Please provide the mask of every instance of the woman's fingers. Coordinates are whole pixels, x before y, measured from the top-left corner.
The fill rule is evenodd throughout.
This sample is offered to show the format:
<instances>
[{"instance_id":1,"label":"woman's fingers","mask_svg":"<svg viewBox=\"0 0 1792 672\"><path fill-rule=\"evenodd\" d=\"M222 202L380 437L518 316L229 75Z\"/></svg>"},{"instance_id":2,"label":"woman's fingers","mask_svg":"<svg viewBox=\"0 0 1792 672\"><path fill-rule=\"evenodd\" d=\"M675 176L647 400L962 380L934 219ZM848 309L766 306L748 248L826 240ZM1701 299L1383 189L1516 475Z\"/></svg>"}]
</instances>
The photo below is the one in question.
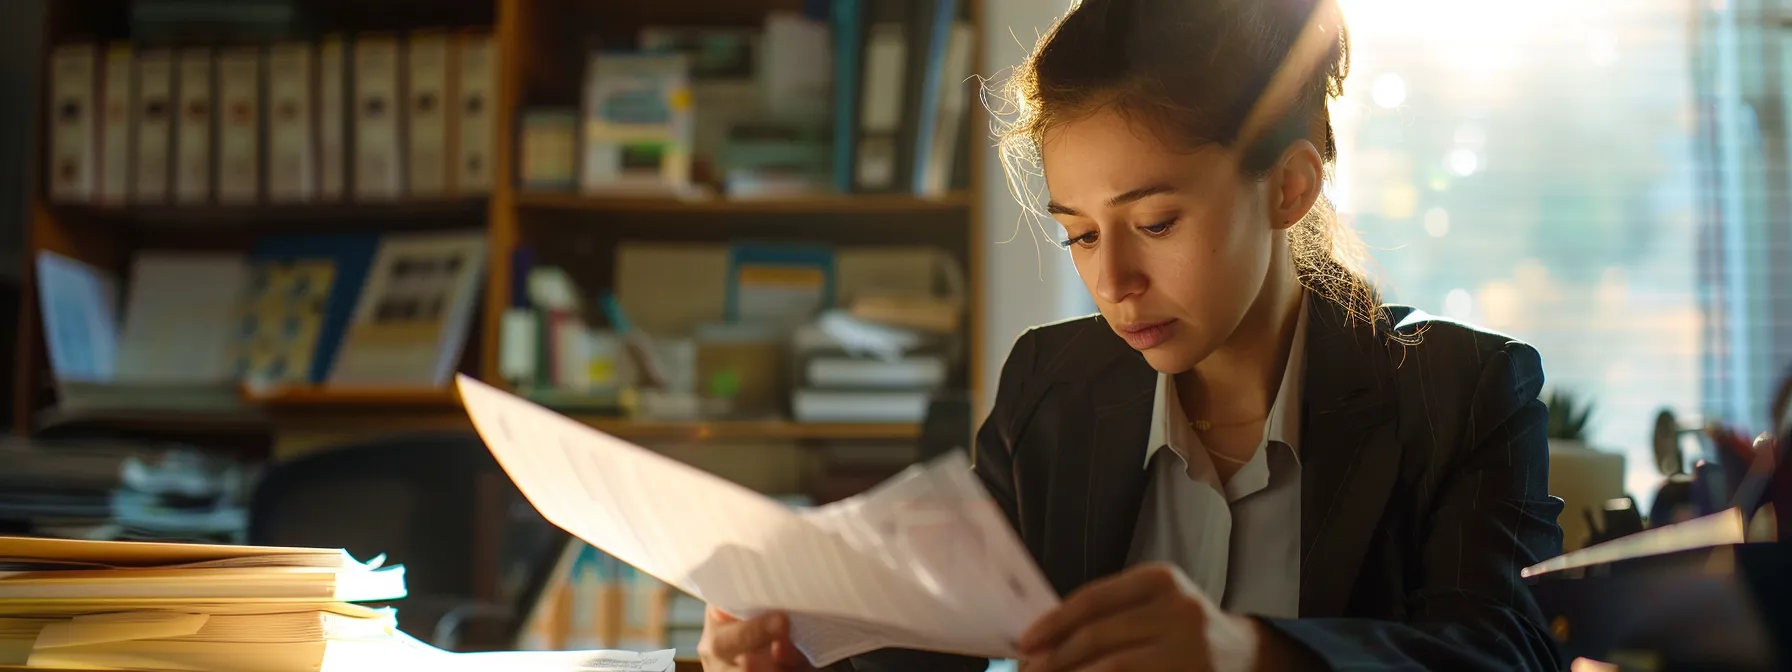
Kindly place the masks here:
<instances>
[{"instance_id":1,"label":"woman's fingers","mask_svg":"<svg viewBox=\"0 0 1792 672\"><path fill-rule=\"evenodd\" d=\"M774 644L785 640L788 636L788 618L782 614L768 614L748 620L739 620L713 609L706 616L706 623L700 649L704 655L730 661L747 654L762 654L769 660Z\"/></svg>"}]
</instances>

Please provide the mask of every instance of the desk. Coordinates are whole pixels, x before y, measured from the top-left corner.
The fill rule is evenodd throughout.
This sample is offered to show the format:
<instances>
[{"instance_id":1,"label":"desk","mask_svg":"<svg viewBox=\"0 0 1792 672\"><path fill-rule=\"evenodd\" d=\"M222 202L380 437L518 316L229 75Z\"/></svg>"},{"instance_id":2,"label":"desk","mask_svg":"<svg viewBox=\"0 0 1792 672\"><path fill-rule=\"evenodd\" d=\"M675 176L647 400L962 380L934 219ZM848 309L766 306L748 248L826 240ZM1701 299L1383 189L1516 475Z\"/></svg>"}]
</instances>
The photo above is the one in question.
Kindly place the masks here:
<instances>
[{"instance_id":1,"label":"desk","mask_svg":"<svg viewBox=\"0 0 1792 672\"><path fill-rule=\"evenodd\" d=\"M0 665L0 672L94 672L89 670L62 668L36 667L30 667L6 665ZM701 663L693 660L680 660L676 662L675 672L704 672ZM115 670L111 672L119 672Z\"/></svg>"}]
</instances>

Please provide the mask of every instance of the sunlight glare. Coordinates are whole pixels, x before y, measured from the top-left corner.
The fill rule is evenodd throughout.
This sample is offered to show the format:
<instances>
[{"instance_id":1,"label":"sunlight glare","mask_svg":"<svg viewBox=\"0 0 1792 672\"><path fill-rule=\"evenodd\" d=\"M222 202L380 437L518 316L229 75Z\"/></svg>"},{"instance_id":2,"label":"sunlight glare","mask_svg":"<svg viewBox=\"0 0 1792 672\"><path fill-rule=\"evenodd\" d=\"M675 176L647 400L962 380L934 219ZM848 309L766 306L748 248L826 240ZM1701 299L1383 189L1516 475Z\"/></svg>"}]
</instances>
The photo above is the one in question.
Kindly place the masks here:
<instances>
[{"instance_id":1,"label":"sunlight glare","mask_svg":"<svg viewBox=\"0 0 1792 672\"><path fill-rule=\"evenodd\" d=\"M1398 107L1405 101L1407 93L1404 80L1397 74L1389 72L1377 76L1372 85L1372 98L1377 105L1385 109L1392 109Z\"/></svg>"}]
</instances>

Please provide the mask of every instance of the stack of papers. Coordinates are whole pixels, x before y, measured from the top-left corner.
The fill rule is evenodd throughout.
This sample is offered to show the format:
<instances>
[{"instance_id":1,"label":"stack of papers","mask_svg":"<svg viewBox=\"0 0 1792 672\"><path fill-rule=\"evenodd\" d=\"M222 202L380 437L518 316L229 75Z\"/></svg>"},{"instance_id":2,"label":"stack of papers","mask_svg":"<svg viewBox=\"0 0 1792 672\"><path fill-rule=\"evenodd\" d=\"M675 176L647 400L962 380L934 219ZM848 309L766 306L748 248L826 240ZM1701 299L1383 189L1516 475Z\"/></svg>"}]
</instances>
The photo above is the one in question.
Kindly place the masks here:
<instances>
[{"instance_id":1,"label":"stack of papers","mask_svg":"<svg viewBox=\"0 0 1792 672\"><path fill-rule=\"evenodd\" d=\"M363 564L341 550L13 538L0 538L0 664L71 669L284 670L319 670L332 641L386 641L396 629L394 613L353 604L403 598L405 590L403 567L382 567L382 558Z\"/></svg>"},{"instance_id":2,"label":"stack of papers","mask_svg":"<svg viewBox=\"0 0 1792 672\"><path fill-rule=\"evenodd\" d=\"M775 610L790 614L793 641L817 667L851 656L884 647L914 648L997 658L1015 657L1014 641L1033 621L1057 606L1058 598L962 456L955 453L932 464L913 467L870 492L826 507L799 511L747 489L616 438L464 376L457 381L461 397L478 431L505 470L544 517L598 548L729 613L744 617Z\"/></svg>"},{"instance_id":3,"label":"stack of papers","mask_svg":"<svg viewBox=\"0 0 1792 672\"><path fill-rule=\"evenodd\" d=\"M615 652L452 654L411 639L398 630L395 611L356 605L405 597L403 567L383 567L381 557L363 564L340 550L325 549L83 541L0 537L0 669L17 666L71 670L181 670L195 672L353 672L402 669L610 670L617 669L669 672L672 652L649 654Z\"/></svg>"}]
</instances>

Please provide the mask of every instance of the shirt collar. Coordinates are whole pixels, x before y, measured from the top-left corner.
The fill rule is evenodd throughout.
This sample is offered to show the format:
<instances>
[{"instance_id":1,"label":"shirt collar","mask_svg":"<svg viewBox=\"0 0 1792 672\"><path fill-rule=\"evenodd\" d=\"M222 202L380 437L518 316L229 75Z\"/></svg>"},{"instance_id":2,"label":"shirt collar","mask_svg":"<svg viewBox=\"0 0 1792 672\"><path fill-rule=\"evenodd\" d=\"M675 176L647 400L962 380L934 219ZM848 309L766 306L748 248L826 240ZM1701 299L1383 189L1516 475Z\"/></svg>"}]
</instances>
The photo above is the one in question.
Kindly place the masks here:
<instances>
[{"instance_id":1,"label":"shirt collar","mask_svg":"<svg viewBox=\"0 0 1792 672\"><path fill-rule=\"evenodd\" d=\"M1273 441L1288 445L1297 459L1299 454L1300 402L1306 360L1307 322L1306 296L1304 292L1288 358L1278 390L1269 412L1264 429L1264 444ZM1175 400L1172 375L1159 373L1157 377L1150 431L1143 464L1148 468L1157 450L1167 446L1172 435L1170 423L1186 423L1185 415Z\"/></svg>"}]
</instances>

